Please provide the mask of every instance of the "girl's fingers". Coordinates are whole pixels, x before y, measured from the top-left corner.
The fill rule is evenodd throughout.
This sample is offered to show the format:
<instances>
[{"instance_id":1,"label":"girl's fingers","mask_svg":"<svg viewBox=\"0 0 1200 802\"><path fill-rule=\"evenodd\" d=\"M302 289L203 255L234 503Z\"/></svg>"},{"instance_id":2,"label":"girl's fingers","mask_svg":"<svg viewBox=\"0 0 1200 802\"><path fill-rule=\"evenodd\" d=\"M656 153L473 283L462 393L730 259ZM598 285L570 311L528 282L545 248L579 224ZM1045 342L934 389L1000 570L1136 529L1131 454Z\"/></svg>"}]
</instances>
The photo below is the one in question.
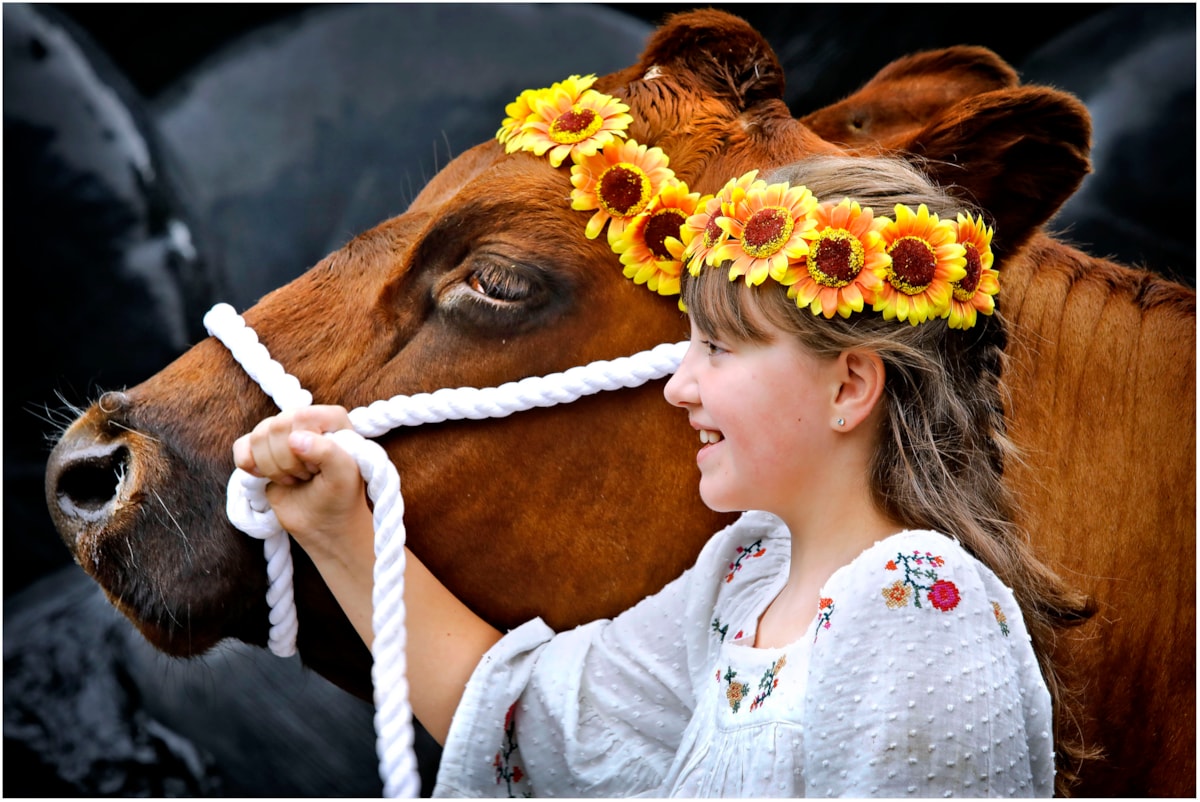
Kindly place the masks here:
<instances>
[{"instance_id":1,"label":"girl's fingers","mask_svg":"<svg viewBox=\"0 0 1200 802\"><path fill-rule=\"evenodd\" d=\"M321 433L325 433L345 429L352 428L347 411L344 407L333 405L315 405L295 410L293 414L295 427Z\"/></svg>"},{"instance_id":2,"label":"girl's fingers","mask_svg":"<svg viewBox=\"0 0 1200 802\"><path fill-rule=\"evenodd\" d=\"M361 479L361 473L353 457L331 438L306 431L293 431L289 439L289 445L314 474L321 474L324 479L337 493L356 489Z\"/></svg>"},{"instance_id":3,"label":"girl's fingers","mask_svg":"<svg viewBox=\"0 0 1200 802\"><path fill-rule=\"evenodd\" d=\"M343 407L330 405L306 407L282 413L263 420L248 434L234 441L234 459L237 466L246 471L282 484L293 484L297 481L308 481L320 470L319 464L288 441L297 432L323 433L351 427L347 411ZM321 456L324 460L329 458L322 446Z\"/></svg>"}]
</instances>

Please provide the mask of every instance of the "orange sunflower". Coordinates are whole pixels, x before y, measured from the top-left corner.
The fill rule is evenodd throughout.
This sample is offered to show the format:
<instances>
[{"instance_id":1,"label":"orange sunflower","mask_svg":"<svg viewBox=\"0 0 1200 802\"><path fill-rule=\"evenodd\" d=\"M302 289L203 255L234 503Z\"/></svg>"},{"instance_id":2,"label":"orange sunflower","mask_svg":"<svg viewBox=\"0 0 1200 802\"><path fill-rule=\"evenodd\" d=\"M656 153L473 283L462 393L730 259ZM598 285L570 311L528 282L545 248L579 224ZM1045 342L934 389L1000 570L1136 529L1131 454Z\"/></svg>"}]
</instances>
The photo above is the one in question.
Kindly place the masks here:
<instances>
[{"instance_id":1,"label":"orange sunflower","mask_svg":"<svg viewBox=\"0 0 1200 802\"><path fill-rule=\"evenodd\" d=\"M978 314L991 315L995 307L994 298L999 289L998 271L992 268L994 257L990 246L993 230L984 223L982 217L977 218L959 213L957 219L957 242L964 247L966 276L952 283L951 299L947 315L950 328L969 329L975 325Z\"/></svg>"},{"instance_id":2,"label":"orange sunflower","mask_svg":"<svg viewBox=\"0 0 1200 802\"><path fill-rule=\"evenodd\" d=\"M965 248L956 241L956 227L953 221L942 221L923 204L914 212L905 205L897 204L895 208L896 220L887 219L880 232L891 263L873 306L874 311L882 311L885 319L897 318L915 325L929 319L943 316L949 307L952 283L966 277Z\"/></svg>"},{"instance_id":3,"label":"orange sunflower","mask_svg":"<svg viewBox=\"0 0 1200 802\"><path fill-rule=\"evenodd\" d=\"M559 167L568 156L594 155L600 148L623 136L632 118L628 113L629 107L615 98L588 88L595 80L594 74L582 77L574 75L548 88L521 95L505 110L510 114L500 132L512 129L509 120L516 120L522 112L522 97L529 111L516 134L511 134L507 148L531 151L539 156L547 153L552 166Z\"/></svg>"},{"instance_id":4,"label":"orange sunflower","mask_svg":"<svg viewBox=\"0 0 1200 802\"><path fill-rule=\"evenodd\" d=\"M698 205L704 208L689 217L681 231L683 243L685 247L682 261L687 265L691 275L698 276L702 267L712 264L711 252L728 238L728 233L720 227L719 220L736 200L740 200L751 186L758 185L765 188L766 183L757 179L758 170L752 170L738 178L729 180L717 194L703 197Z\"/></svg>"},{"instance_id":5,"label":"orange sunflower","mask_svg":"<svg viewBox=\"0 0 1200 802\"><path fill-rule=\"evenodd\" d=\"M669 159L661 148L642 145L633 140L613 140L598 153L574 157L575 163L571 168L572 208L581 211L596 210L587 225L585 233L589 239L595 239L608 222L608 244L616 244L629 221L645 210L661 188L675 174L668 167Z\"/></svg>"},{"instance_id":6,"label":"orange sunflower","mask_svg":"<svg viewBox=\"0 0 1200 802\"><path fill-rule=\"evenodd\" d=\"M871 303L875 300L892 259L885 251L880 231L888 222L886 218L875 218L871 208L862 209L856 201L846 198L836 204L829 202L819 204L814 212L816 237L808 244L809 252L805 259L791 263L779 282L790 287L788 294L801 309L808 307L814 315L821 314L828 319L836 313L847 319L852 312L862 312L865 303Z\"/></svg>"},{"instance_id":7,"label":"orange sunflower","mask_svg":"<svg viewBox=\"0 0 1200 802\"><path fill-rule=\"evenodd\" d=\"M710 262L716 264L729 260L731 264L729 273L730 281L744 275L747 285L759 285L769 276L779 281L785 274L790 262L808 256L808 240L815 237L816 221L812 214L818 204L812 193L804 186L791 186L786 182L760 186L756 183L744 191L743 195L730 203L717 223L729 236L724 242L714 248L709 256Z\"/></svg>"},{"instance_id":8,"label":"orange sunflower","mask_svg":"<svg viewBox=\"0 0 1200 802\"><path fill-rule=\"evenodd\" d=\"M674 295L679 293L684 249L681 230L686 221L695 211L700 201L700 194L688 191L687 183L672 177L667 179L659 193L651 201L644 211L631 220L612 249L619 255L624 268L624 275L662 295Z\"/></svg>"}]
</instances>

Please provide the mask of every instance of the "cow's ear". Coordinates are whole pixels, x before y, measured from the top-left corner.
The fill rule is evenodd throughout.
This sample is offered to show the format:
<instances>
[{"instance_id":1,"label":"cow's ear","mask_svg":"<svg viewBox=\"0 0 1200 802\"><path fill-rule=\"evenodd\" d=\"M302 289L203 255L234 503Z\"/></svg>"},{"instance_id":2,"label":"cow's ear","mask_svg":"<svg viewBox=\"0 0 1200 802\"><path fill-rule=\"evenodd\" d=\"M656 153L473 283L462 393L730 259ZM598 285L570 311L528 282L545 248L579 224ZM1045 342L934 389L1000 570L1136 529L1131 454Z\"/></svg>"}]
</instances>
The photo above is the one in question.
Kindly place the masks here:
<instances>
[{"instance_id":1,"label":"cow's ear","mask_svg":"<svg viewBox=\"0 0 1200 802\"><path fill-rule=\"evenodd\" d=\"M802 117L800 121L823 139L846 147L881 146L888 148L893 138L910 135L928 121L964 99L990 91L1015 87L1020 83L1017 72L995 53L987 48L972 46L955 46L906 56L893 61L859 90L837 103L822 108Z\"/></svg>"},{"instance_id":2,"label":"cow's ear","mask_svg":"<svg viewBox=\"0 0 1200 802\"><path fill-rule=\"evenodd\" d=\"M739 111L745 111L764 101L783 99L785 85L785 74L773 50L761 34L739 17L720 11L709 9L676 14L669 17L650 39L636 69L643 75L653 70L670 70L675 80L693 82L697 94L720 97Z\"/></svg>"},{"instance_id":3,"label":"cow's ear","mask_svg":"<svg viewBox=\"0 0 1200 802\"><path fill-rule=\"evenodd\" d=\"M998 252L1011 252L1019 248L1078 188L1090 169L1091 119L1086 107L1072 95L1045 87L1025 87L989 92L963 101L913 135L901 150L915 157L923 171L952 194L974 201L985 210L997 226L993 243Z\"/></svg>"}]
</instances>

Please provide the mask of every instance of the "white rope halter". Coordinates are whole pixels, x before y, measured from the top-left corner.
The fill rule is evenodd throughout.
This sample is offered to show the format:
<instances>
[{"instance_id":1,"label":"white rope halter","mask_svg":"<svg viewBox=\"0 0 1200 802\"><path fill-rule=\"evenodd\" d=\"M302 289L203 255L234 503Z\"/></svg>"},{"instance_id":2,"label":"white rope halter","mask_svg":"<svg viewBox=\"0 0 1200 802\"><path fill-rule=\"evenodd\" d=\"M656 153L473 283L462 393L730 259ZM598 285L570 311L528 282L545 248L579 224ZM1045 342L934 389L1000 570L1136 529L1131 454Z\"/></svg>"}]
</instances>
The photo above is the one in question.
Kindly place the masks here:
<instances>
[{"instance_id":1,"label":"white rope halter","mask_svg":"<svg viewBox=\"0 0 1200 802\"><path fill-rule=\"evenodd\" d=\"M405 529L399 476L383 448L370 440L394 428L450 420L504 417L514 412L570 402L599 391L634 387L675 372L689 344L681 341L610 361L600 361L541 377L532 377L490 388L449 388L411 396L400 395L348 412L354 430L341 430L330 435L356 459L374 506L375 552L372 623L374 634L372 676L380 772L386 797L417 797L421 782L416 766L405 657L406 630L403 591ZM269 580L267 598L270 609L269 649L279 656L294 656L298 625L292 586L292 565L288 533L283 530L265 498L266 479L235 469L227 487L227 516L244 533L263 540ZM230 304L217 304L204 317L205 328L225 345L245 371L283 411L311 405L313 396L273 358Z\"/></svg>"}]
</instances>

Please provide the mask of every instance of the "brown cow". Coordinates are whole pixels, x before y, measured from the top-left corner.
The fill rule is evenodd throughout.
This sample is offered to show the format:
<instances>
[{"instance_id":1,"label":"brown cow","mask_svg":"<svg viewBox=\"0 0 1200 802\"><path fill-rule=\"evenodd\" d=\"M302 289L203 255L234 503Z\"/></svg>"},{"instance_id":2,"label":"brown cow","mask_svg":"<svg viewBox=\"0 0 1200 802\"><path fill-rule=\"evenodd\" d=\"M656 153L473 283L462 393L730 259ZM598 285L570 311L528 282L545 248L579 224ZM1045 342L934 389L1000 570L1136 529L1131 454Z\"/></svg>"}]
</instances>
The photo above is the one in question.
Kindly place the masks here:
<instances>
[{"instance_id":1,"label":"brown cow","mask_svg":"<svg viewBox=\"0 0 1200 802\"><path fill-rule=\"evenodd\" d=\"M1088 168L1089 116L1077 100L1051 89L1019 86L1012 71L986 51L958 48L890 73L916 91L895 97L865 92L803 124L782 103L782 71L763 38L741 21L717 11L675 16L652 37L640 62L595 84L631 106L630 138L666 150L672 170L694 190L714 193L728 178L821 152L882 146L916 156L943 183L990 210L1004 287L998 301L1013 321L1011 430L1028 455L1010 474L1028 500L1030 526L1040 550L1098 600L1102 614L1061 644L1066 656L1087 680L1084 731L1109 757L1086 768L1080 793L1194 796L1194 292L1144 273L1093 259L1040 233L1040 228L1079 184ZM367 231L244 314L274 355L321 402L358 407L379 399L455 386L488 386L683 340L687 326L673 303L627 281L607 243L582 236L588 214L569 209L567 169L489 141L466 152L435 176L406 213ZM404 482L407 536L414 551L466 602L502 629L538 615L560 628L617 612L676 576L725 517L706 511L695 495L694 434L653 384L491 421L446 423L395 432L382 439ZM233 440L275 408L211 338L129 392L106 394L67 430L47 466L47 495L57 526L79 562L156 647L176 655L200 654L224 637L266 643L265 575L260 546L225 523L224 497ZM369 696L369 657L304 555L295 550L300 653L306 664L363 697ZM854 103L861 133L833 131Z\"/></svg>"}]
</instances>

